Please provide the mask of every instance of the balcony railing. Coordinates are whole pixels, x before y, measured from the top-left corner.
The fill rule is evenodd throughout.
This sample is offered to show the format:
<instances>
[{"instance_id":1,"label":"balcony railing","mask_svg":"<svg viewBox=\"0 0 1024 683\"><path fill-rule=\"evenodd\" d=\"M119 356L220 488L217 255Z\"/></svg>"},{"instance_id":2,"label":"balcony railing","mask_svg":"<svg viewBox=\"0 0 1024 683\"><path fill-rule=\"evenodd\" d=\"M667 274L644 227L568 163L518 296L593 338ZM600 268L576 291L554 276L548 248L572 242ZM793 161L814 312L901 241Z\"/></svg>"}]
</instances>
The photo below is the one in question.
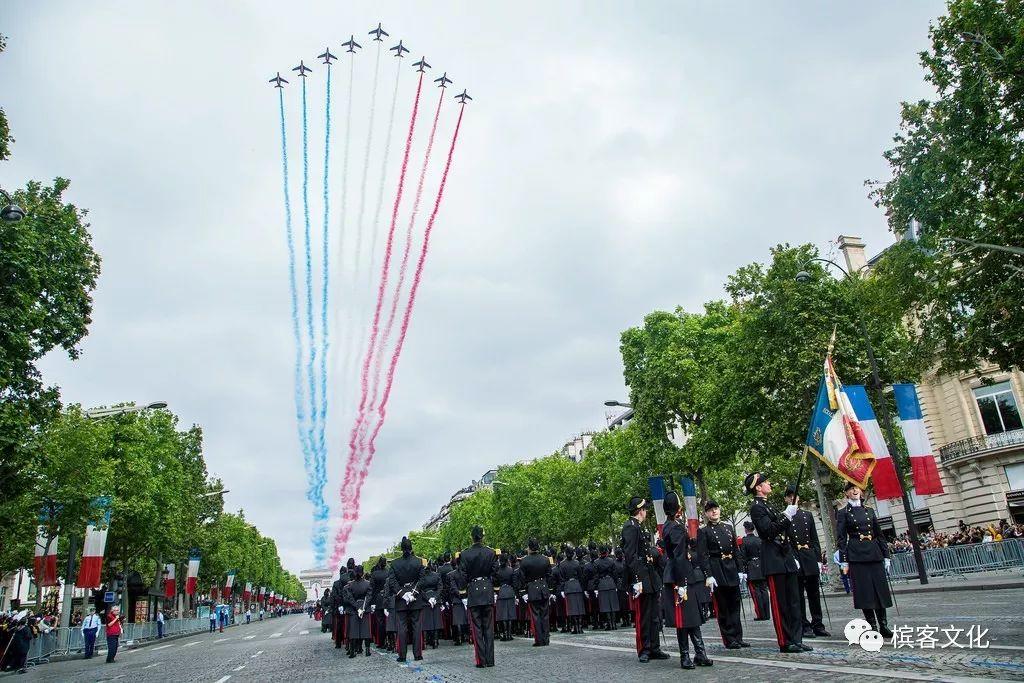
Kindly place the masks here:
<instances>
[{"instance_id":1,"label":"balcony railing","mask_svg":"<svg viewBox=\"0 0 1024 683\"><path fill-rule=\"evenodd\" d=\"M983 451L1011 446L1024 445L1024 428L1000 433L972 437L947 444L939 449L941 461L946 463L970 456Z\"/></svg>"}]
</instances>

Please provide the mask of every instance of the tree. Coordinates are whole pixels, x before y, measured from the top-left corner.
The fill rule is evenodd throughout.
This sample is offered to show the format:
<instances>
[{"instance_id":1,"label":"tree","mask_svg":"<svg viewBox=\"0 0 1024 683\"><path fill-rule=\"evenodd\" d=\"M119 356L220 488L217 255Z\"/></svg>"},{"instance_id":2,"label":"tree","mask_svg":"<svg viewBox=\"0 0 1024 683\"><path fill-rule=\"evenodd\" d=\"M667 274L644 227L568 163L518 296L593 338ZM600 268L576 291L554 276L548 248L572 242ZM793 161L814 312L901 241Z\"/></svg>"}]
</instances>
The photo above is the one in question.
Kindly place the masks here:
<instances>
[{"instance_id":1,"label":"tree","mask_svg":"<svg viewBox=\"0 0 1024 683\"><path fill-rule=\"evenodd\" d=\"M872 193L876 203L886 209L891 230L902 236L914 219L920 223L919 244L906 243L879 272L893 281L892 291L915 317L919 341L937 357L943 371L971 370L986 360L1006 369L1021 364L1024 352L1024 261L1019 249L1024 245L1024 30L1024 4L1018 1L988 0L950 0L947 14L930 27L931 48L920 54L926 80L938 91L935 99L902 104L901 132L893 138L896 146L884 153L894 177ZM977 246L981 243L1019 248L1017 253Z\"/></svg>"},{"instance_id":2,"label":"tree","mask_svg":"<svg viewBox=\"0 0 1024 683\"><path fill-rule=\"evenodd\" d=\"M10 144L14 142L13 138L11 137L9 125L5 114L2 108L0 108L0 161L6 160L10 155ZM7 38L0 33L0 54L5 50Z\"/></svg>"}]
</instances>

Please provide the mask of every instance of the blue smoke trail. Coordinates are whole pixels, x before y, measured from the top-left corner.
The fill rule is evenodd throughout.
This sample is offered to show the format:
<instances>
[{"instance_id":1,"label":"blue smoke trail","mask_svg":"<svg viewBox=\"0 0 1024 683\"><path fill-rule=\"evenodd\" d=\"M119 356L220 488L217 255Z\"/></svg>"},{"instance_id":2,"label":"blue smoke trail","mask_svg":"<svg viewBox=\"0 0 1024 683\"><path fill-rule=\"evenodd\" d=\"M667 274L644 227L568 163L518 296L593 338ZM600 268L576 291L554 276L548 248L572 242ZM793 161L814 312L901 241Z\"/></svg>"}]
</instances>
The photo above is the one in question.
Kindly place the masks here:
<instances>
[{"instance_id":1,"label":"blue smoke trail","mask_svg":"<svg viewBox=\"0 0 1024 683\"><path fill-rule=\"evenodd\" d=\"M289 276L290 304L295 351L294 375L295 385L294 395L297 431L310 486L313 480L312 465L312 450L305 428L306 417L304 405L305 399L302 384L302 370L303 345L300 332L296 274L296 257L289 186L289 175L287 158L287 141L283 97L283 89L279 89L279 100L282 164L283 192L284 199L286 236L289 264ZM311 539L315 547L318 538L315 531ZM321 536L320 541L324 546L322 552L326 553L326 542Z\"/></svg>"}]
</instances>

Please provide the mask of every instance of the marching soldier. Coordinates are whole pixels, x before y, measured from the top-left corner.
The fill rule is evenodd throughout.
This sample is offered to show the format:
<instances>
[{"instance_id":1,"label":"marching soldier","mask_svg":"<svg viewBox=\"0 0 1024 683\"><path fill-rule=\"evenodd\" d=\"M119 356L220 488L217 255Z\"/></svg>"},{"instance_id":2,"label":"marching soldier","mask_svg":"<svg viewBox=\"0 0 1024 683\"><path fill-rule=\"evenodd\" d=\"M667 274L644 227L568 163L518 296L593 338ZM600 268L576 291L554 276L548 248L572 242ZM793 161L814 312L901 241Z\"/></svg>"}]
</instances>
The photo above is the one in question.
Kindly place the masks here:
<instances>
[{"instance_id":1,"label":"marching soldier","mask_svg":"<svg viewBox=\"0 0 1024 683\"><path fill-rule=\"evenodd\" d=\"M369 657L371 653L370 644L371 633L370 624L370 606L373 595L371 583L364 578L364 570L362 565L356 565L352 570L352 579L345 586L342 591L343 599L346 609L346 623L347 649L348 657L353 658L362 651L365 643L365 655Z\"/></svg>"},{"instance_id":2,"label":"marching soldier","mask_svg":"<svg viewBox=\"0 0 1024 683\"><path fill-rule=\"evenodd\" d=\"M473 633L473 643L476 668L494 667L494 592L493 579L496 555L493 549L482 544L484 532L480 526L474 526L471 531L473 544L461 553L460 563L468 582L467 595L470 627Z\"/></svg>"},{"instance_id":3,"label":"marching soldier","mask_svg":"<svg viewBox=\"0 0 1024 683\"><path fill-rule=\"evenodd\" d=\"M421 559L413 554L412 542L404 536L399 544L403 555L391 562L389 574L389 593L394 597L397 620L397 638L396 647L398 655L396 661L406 663L408 647L411 641L415 661L422 660L421 613L424 604L419 595L418 584L424 572L424 565Z\"/></svg>"},{"instance_id":4,"label":"marching soldier","mask_svg":"<svg viewBox=\"0 0 1024 683\"><path fill-rule=\"evenodd\" d=\"M438 633L441 628L441 582L440 575L436 572L433 562L427 562L422 576L417 585L421 599L425 602L421 615L421 630L424 635L425 643L430 645L432 649L436 649L438 644Z\"/></svg>"},{"instance_id":5,"label":"marching soldier","mask_svg":"<svg viewBox=\"0 0 1024 683\"><path fill-rule=\"evenodd\" d=\"M625 579L625 570L624 557L621 546L617 546L614 551L615 563L615 576L619 608L618 618L620 619L623 626L630 626L632 614L630 607L630 602L626 592Z\"/></svg>"},{"instance_id":6,"label":"marching soldier","mask_svg":"<svg viewBox=\"0 0 1024 683\"><path fill-rule=\"evenodd\" d=\"M521 599L528 605L534 638L534 647L549 645L550 626L548 616L548 607L551 594L549 586L552 568L548 557L539 552L539 545L535 537L528 541L528 555L521 560L518 570Z\"/></svg>"},{"instance_id":7,"label":"marching soldier","mask_svg":"<svg viewBox=\"0 0 1024 683\"><path fill-rule=\"evenodd\" d=\"M453 569L447 574L448 586L448 595L450 600L451 624L453 645L465 644L468 625L467 591L468 585L458 552L453 561Z\"/></svg>"},{"instance_id":8,"label":"marching soldier","mask_svg":"<svg viewBox=\"0 0 1024 683\"><path fill-rule=\"evenodd\" d=\"M452 601L449 592L449 582L448 575L454 569L452 562L451 552L446 550L442 557L442 562L439 567L437 572L440 578L441 588L441 594L440 592L443 637L447 639L453 639L451 624L451 613Z\"/></svg>"},{"instance_id":9,"label":"marching soldier","mask_svg":"<svg viewBox=\"0 0 1024 683\"><path fill-rule=\"evenodd\" d=\"M386 606L384 596L384 591L387 578L387 563L386 559L382 554L370 574L371 589L372 593L371 606L372 615L371 622L372 637L376 646L380 648L385 648L386 630L386 619L384 612Z\"/></svg>"},{"instance_id":10,"label":"marching soldier","mask_svg":"<svg viewBox=\"0 0 1024 683\"><path fill-rule=\"evenodd\" d=\"M743 569L740 579L746 578L750 595L754 606L755 621L764 621L770 619L770 604L767 583L761 561L762 544L761 540L754 532L754 523L745 520L744 527L746 534L739 548L740 563Z\"/></svg>"},{"instance_id":11,"label":"marching soldier","mask_svg":"<svg viewBox=\"0 0 1024 683\"><path fill-rule=\"evenodd\" d=\"M723 642L727 649L739 649L750 645L743 640L742 626L740 615L741 605L739 567L735 531L732 526L720 521L721 510L717 502L710 500L705 504L706 525L697 531L697 552L707 577L706 584L710 591Z\"/></svg>"},{"instance_id":12,"label":"marching soldier","mask_svg":"<svg viewBox=\"0 0 1024 683\"><path fill-rule=\"evenodd\" d=\"M797 511L797 505L790 505L782 512L775 510L767 501L766 496L771 493L771 484L763 473L752 473L744 479L745 490L754 496L749 515L762 541L762 567L768 580L771 603L774 607L773 621L780 651L786 653L800 653L814 649L802 644L802 633L798 577L799 566L792 549L790 538L793 517Z\"/></svg>"},{"instance_id":13,"label":"marching soldier","mask_svg":"<svg viewBox=\"0 0 1024 683\"><path fill-rule=\"evenodd\" d=\"M615 629L616 615L619 609L615 562L609 556L609 548L601 545L598 559L593 562L594 580L594 591L596 595L597 610L599 615L599 623L605 621L604 630L609 631Z\"/></svg>"},{"instance_id":14,"label":"marching soldier","mask_svg":"<svg viewBox=\"0 0 1024 683\"><path fill-rule=\"evenodd\" d=\"M821 549L813 514L799 507L792 521L791 541L800 566L798 578L801 595L802 636L813 638L817 636L829 637L830 633L825 629L822 619L822 611L820 585L820 567ZM785 491L785 499L788 505L796 504L796 487L790 484ZM807 620L807 611L810 611L811 619Z\"/></svg>"},{"instance_id":15,"label":"marching soldier","mask_svg":"<svg viewBox=\"0 0 1024 683\"><path fill-rule=\"evenodd\" d=\"M629 518L623 527L621 537L625 569L625 583L633 602L634 621L636 633L636 645L639 662L646 663L651 659L668 659L669 655L661 651L657 633L658 611L657 577L654 568L654 558L649 534L641 527L647 515L645 498L632 497L627 507Z\"/></svg>"},{"instance_id":16,"label":"marching soldier","mask_svg":"<svg viewBox=\"0 0 1024 683\"><path fill-rule=\"evenodd\" d=\"M558 566L558 577L560 581L559 592L564 602L567 626L572 634L582 634L582 619L586 612L584 585L583 567L577 557L581 556L582 547L575 551L570 548L565 559Z\"/></svg>"},{"instance_id":17,"label":"marching soldier","mask_svg":"<svg viewBox=\"0 0 1024 683\"><path fill-rule=\"evenodd\" d=\"M349 571L350 567L354 567L354 558L349 558L345 568L340 571L338 579L333 582L331 591L332 635L336 649L340 649L345 641L345 624L343 590L351 578Z\"/></svg>"},{"instance_id":18,"label":"marching soldier","mask_svg":"<svg viewBox=\"0 0 1024 683\"><path fill-rule=\"evenodd\" d=\"M662 530L662 534L668 563L671 568L671 575L676 578L675 585L666 587L673 597L673 617L672 622L675 626L678 646L680 650L680 664L682 669L692 669L696 666L710 666L714 663L707 656L700 629L702 620L699 603L689 593L691 586L701 585L695 579L689 553L689 540L686 528L678 521L683 511L676 492L669 492L664 499L664 508L667 519ZM695 653L695 660L690 660L688 639L693 642Z\"/></svg>"},{"instance_id":19,"label":"marching soldier","mask_svg":"<svg viewBox=\"0 0 1024 683\"><path fill-rule=\"evenodd\" d=\"M862 505L860 488L855 483L847 483L845 490L847 505L837 511L837 544L839 549L842 572L848 573L851 581L855 608L862 610L866 621L886 639L892 638L892 633L887 624L886 608L893 606L886 574L891 563L888 546L883 536L874 509Z\"/></svg>"},{"instance_id":20,"label":"marching soldier","mask_svg":"<svg viewBox=\"0 0 1024 683\"><path fill-rule=\"evenodd\" d=\"M515 572L509 563L509 554L503 553L499 555L499 567L495 575L497 599L496 604L496 622L498 627L499 639L504 642L513 640L512 625L516 618L516 593L513 587L513 581Z\"/></svg>"}]
</instances>

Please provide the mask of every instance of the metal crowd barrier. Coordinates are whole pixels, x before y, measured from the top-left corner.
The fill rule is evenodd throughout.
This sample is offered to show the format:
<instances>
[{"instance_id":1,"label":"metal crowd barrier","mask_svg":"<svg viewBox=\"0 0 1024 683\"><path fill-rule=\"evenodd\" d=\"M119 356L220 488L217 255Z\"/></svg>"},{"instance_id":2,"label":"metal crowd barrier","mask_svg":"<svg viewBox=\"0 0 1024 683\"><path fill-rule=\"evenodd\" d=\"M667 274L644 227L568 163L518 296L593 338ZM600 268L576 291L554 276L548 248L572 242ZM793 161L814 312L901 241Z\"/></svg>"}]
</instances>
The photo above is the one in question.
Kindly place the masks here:
<instances>
[{"instance_id":1,"label":"metal crowd barrier","mask_svg":"<svg viewBox=\"0 0 1024 683\"><path fill-rule=\"evenodd\" d=\"M1001 541L926 549L922 551L926 572L929 577L951 576L965 579L968 574L992 571L1020 569L1024 569L1024 539L1008 539ZM893 553L890 575L894 580L908 580L914 578L919 574L912 552Z\"/></svg>"},{"instance_id":2,"label":"metal crowd barrier","mask_svg":"<svg viewBox=\"0 0 1024 683\"><path fill-rule=\"evenodd\" d=\"M41 634L31 642L27 662L35 664L45 663L53 655L75 654L84 652L84 637L80 627L54 628L50 633ZM167 619L164 625L164 636L209 631L209 618L193 618L191 619ZM143 641L157 638L157 622L124 623L121 639L122 645L129 641ZM105 628L101 626L97 633L96 648L105 650L106 640Z\"/></svg>"}]
</instances>

